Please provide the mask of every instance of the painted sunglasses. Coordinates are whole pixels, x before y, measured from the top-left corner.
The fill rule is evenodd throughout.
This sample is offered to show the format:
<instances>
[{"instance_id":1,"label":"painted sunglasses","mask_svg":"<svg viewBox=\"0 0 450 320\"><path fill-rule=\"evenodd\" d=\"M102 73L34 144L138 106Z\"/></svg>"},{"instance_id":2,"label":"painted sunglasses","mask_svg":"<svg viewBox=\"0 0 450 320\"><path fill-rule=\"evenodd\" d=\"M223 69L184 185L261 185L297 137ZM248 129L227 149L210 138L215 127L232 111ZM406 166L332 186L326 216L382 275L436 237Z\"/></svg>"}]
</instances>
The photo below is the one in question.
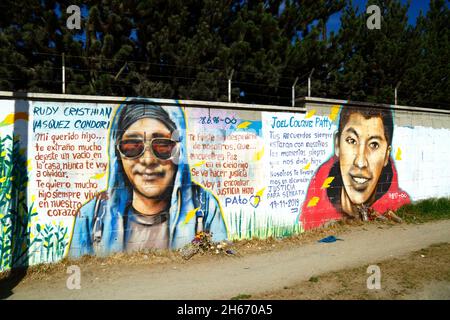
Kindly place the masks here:
<instances>
[{"instance_id":1,"label":"painted sunglasses","mask_svg":"<svg viewBox=\"0 0 450 320\"><path fill-rule=\"evenodd\" d=\"M157 158L161 160L169 160L173 158L177 153L178 149L178 142L169 138L154 138L149 141L146 141L142 139L130 138L119 141L117 145L117 149L123 158L130 159L136 159L142 157L145 152L146 147L150 147L151 153Z\"/></svg>"}]
</instances>

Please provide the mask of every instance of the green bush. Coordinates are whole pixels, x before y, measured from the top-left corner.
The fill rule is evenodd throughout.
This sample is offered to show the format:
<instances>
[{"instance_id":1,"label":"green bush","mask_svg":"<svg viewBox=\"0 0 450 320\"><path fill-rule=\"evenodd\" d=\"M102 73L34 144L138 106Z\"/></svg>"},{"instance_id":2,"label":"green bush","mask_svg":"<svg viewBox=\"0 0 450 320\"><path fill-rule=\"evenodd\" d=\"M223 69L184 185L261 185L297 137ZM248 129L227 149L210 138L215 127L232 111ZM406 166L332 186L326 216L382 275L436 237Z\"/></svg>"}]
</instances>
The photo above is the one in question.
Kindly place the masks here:
<instances>
[{"instance_id":1,"label":"green bush","mask_svg":"<svg viewBox=\"0 0 450 320\"><path fill-rule=\"evenodd\" d=\"M423 200L417 202L402 206L396 213L403 219L408 222L424 222L434 220L446 219L450 218L450 198L433 198L429 199Z\"/></svg>"}]
</instances>

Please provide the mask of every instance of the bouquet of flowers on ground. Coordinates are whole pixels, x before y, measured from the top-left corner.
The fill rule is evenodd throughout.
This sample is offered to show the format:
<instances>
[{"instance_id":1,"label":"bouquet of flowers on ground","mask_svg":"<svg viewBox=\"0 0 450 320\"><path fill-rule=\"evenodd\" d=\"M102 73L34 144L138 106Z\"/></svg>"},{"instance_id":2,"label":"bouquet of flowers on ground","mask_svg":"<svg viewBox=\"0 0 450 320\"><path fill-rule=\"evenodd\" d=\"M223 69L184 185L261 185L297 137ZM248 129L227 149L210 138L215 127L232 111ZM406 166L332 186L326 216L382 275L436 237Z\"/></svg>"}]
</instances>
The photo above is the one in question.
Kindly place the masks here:
<instances>
[{"instance_id":1,"label":"bouquet of flowers on ground","mask_svg":"<svg viewBox=\"0 0 450 320\"><path fill-rule=\"evenodd\" d=\"M211 246L213 245L212 238L212 234L210 233L201 231L197 233L191 243L192 244L196 246L201 250L204 251L208 251Z\"/></svg>"},{"instance_id":2,"label":"bouquet of flowers on ground","mask_svg":"<svg viewBox=\"0 0 450 320\"><path fill-rule=\"evenodd\" d=\"M224 241L215 244L212 240L212 233L202 231L197 233L192 241L181 249L181 254L184 259L189 259L196 254L200 252L204 253L211 252L217 254L221 253L232 254L236 253L229 247L229 243Z\"/></svg>"}]
</instances>

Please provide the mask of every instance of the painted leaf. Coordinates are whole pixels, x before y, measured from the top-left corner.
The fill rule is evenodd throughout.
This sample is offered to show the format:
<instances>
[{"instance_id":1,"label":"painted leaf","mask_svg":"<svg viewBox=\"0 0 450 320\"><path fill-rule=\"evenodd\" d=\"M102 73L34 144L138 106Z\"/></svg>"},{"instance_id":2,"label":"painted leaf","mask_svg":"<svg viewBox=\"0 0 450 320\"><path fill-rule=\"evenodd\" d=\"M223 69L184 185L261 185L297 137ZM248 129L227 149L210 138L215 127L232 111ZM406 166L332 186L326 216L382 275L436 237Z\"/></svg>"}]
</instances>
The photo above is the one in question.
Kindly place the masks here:
<instances>
[{"instance_id":1,"label":"painted leaf","mask_svg":"<svg viewBox=\"0 0 450 320\"><path fill-rule=\"evenodd\" d=\"M13 124L16 120L28 120L28 114L24 112L18 112L16 113L11 113L6 116L0 124L0 127L9 125Z\"/></svg>"},{"instance_id":2,"label":"painted leaf","mask_svg":"<svg viewBox=\"0 0 450 320\"><path fill-rule=\"evenodd\" d=\"M193 166L196 167L202 166L202 165L206 163L206 162L207 161L204 160L200 161L194 164Z\"/></svg>"},{"instance_id":3,"label":"painted leaf","mask_svg":"<svg viewBox=\"0 0 450 320\"><path fill-rule=\"evenodd\" d=\"M262 147L262 149L254 154L253 161L258 161L263 157L264 153L264 147Z\"/></svg>"},{"instance_id":4,"label":"painted leaf","mask_svg":"<svg viewBox=\"0 0 450 320\"><path fill-rule=\"evenodd\" d=\"M194 217L196 213L200 208L200 207L193 209L188 212L185 219L184 224L186 224Z\"/></svg>"},{"instance_id":5,"label":"painted leaf","mask_svg":"<svg viewBox=\"0 0 450 320\"><path fill-rule=\"evenodd\" d=\"M331 183L334 179L334 177L327 177L329 178L325 179L324 183L322 185L321 189L324 189L329 188Z\"/></svg>"},{"instance_id":6,"label":"painted leaf","mask_svg":"<svg viewBox=\"0 0 450 320\"><path fill-rule=\"evenodd\" d=\"M3 126L10 125L14 123L14 113L11 113L7 115L3 120L3 121L0 122L0 127Z\"/></svg>"},{"instance_id":7,"label":"painted leaf","mask_svg":"<svg viewBox=\"0 0 450 320\"><path fill-rule=\"evenodd\" d=\"M256 194L256 196L262 197L264 192L266 188L265 186L264 188L260 189Z\"/></svg>"},{"instance_id":8,"label":"painted leaf","mask_svg":"<svg viewBox=\"0 0 450 320\"><path fill-rule=\"evenodd\" d=\"M311 118L316 112L316 110L314 109L310 109L312 110L308 111L305 117L305 119Z\"/></svg>"},{"instance_id":9,"label":"painted leaf","mask_svg":"<svg viewBox=\"0 0 450 320\"><path fill-rule=\"evenodd\" d=\"M319 197L312 197L309 202L308 201L307 207L312 207L316 206L320 199Z\"/></svg>"},{"instance_id":10,"label":"painted leaf","mask_svg":"<svg viewBox=\"0 0 450 320\"><path fill-rule=\"evenodd\" d=\"M104 172L102 172L95 175L90 178L92 179L96 179L98 180L104 177L106 173L106 171Z\"/></svg>"},{"instance_id":11,"label":"painted leaf","mask_svg":"<svg viewBox=\"0 0 450 320\"><path fill-rule=\"evenodd\" d=\"M252 123L253 122L247 121L243 121L245 122L241 122L237 127L237 129L244 129L249 127Z\"/></svg>"},{"instance_id":12,"label":"painted leaf","mask_svg":"<svg viewBox=\"0 0 450 320\"><path fill-rule=\"evenodd\" d=\"M330 112L329 116L330 120L335 121L337 117L338 113L339 115L340 106L338 105L333 105Z\"/></svg>"},{"instance_id":13,"label":"painted leaf","mask_svg":"<svg viewBox=\"0 0 450 320\"><path fill-rule=\"evenodd\" d=\"M395 160L402 160L402 152L400 148L400 146L397 150L395 158Z\"/></svg>"}]
</instances>

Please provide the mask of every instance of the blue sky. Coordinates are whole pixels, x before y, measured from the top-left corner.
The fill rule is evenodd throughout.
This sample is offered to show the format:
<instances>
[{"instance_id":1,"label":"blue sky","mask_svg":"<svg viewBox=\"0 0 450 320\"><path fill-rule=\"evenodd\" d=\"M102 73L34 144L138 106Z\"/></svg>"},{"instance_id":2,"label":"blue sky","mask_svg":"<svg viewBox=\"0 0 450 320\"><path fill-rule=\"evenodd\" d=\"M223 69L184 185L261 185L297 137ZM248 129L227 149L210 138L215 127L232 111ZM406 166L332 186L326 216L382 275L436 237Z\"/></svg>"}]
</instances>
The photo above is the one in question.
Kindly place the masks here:
<instances>
[{"instance_id":1,"label":"blue sky","mask_svg":"<svg viewBox=\"0 0 450 320\"><path fill-rule=\"evenodd\" d=\"M429 5L430 0L411 0L411 1L408 13L408 20L410 25L415 25L416 20L420 13L421 10L424 15L428 11ZM332 15L328 21L327 26L328 32L333 31L336 33L340 26L340 21L341 13L337 13ZM367 0L353 0L353 5L359 8L358 13L365 11ZM406 4L409 0L401 0L401 4Z\"/></svg>"},{"instance_id":2,"label":"blue sky","mask_svg":"<svg viewBox=\"0 0 450 320\"><path fill-rule=\"evenodd\" d=\"M411 2L408 14L409 20L410 25L414 25L417 17L419 14L421 10L424 14L428 11L429 5L430 0L411 0ZM359 12L363 11L366 6L367 2L367 0L353 0L354 6L358 6L361 10ZM401 0L402 5L403 4L407 4L409 2L406 0Z\"/></svg>"}]
</instances>

